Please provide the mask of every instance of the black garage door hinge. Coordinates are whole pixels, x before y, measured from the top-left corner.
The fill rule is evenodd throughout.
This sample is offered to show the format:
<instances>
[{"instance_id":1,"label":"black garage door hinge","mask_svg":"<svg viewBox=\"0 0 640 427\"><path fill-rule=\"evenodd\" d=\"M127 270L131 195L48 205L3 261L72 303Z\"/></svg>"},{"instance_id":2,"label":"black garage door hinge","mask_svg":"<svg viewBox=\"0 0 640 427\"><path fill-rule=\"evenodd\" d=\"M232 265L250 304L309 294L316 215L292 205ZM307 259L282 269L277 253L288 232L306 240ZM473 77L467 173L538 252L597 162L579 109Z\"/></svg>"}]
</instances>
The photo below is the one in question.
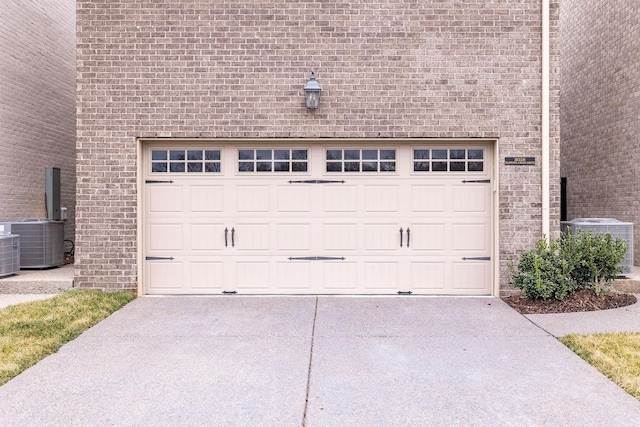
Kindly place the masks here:
<instances>
[{"instance_id":1,"label":"black garage door hinge","mask_svg":"<svg viewBox=\"0 0 640 427\"><path fill-rule=\"evenodd\" d=\"M488 183L492 182L488 179L483 179L485 180L462 180L462 183Z\"/></svg>"},{"instance_id":2,"label":"black garage door hinge","mask_svg":"<svg viewBox=\"0 0 640 427\"><path fill-rule=\"evenodd\" d=\"M144 258L146 259L144 260L174 260L174 257L163 257L148 256Z\"/></svg>"},{"instance_id":3,"label":"black garage door hinge","mask_svg":"<svg viewBox=\"0 0 640 427\"><path fill-rule=\"evenodd\" d=\"M233 295L237 294L237 291L223 291L222 294L225 295Z\"/></svg>"},{"instance_id":4,"label":"black garage door hinge","mask_svg":"<svg viewBox=\"0 0 640 427\"><path fill-rule=\"evenodd\" d=\"M400 295L411 295L412 293L412 291L398 291L397 294Z\"/></svg>"},{"instance_id":5,"label":"black garage door hinge","mask_svg":"<svg viewBox=\"0 0 640 427\"><path fill-rule=\"evenodd\" d=\"M148 184L156 184L165 183L169 183L171 184L175 182L171 180L145 180L145 183Z\"/></svg>"},{"instance_id":6,"label":"black garage door hinge","mask_svg":"<svg viewBox=\"0 0 640 427\"><path fill-rule=\"evenodd\" d=\"M463 261L474 260L483 261L487 261L491 260L491 257L463 257L462 259Z\"/></svg>"}]
</instances>

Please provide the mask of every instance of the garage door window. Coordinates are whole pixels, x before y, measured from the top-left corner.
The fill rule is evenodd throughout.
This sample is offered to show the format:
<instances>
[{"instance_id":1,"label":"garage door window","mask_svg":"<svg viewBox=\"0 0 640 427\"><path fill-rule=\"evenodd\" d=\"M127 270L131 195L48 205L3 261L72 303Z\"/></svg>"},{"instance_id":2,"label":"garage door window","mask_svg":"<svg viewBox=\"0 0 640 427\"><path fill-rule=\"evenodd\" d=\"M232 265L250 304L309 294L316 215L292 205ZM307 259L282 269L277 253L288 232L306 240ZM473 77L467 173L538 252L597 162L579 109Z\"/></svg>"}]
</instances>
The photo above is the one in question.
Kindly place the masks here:
<instances>
[{"instance_id":1,"label":"garage door window","mask_svg":"<svg viewBox=\"0 0 640 427\"><path fill-rule=\"evenodd\" d=\"M219 149L200 149L198 150L152 150L152 163L151 165L153 173L221 173L221 153Z\"/></svg>"},{"instance_id":2,"label":"garage door window","mask_svg":"<svg viewBox=\"0 0 640 427\"><path fill-rule=\"evenodd\" d=\"M413 172L484 172L484 149L439 149L413 148Z\"/></svg>"},{"instance_id":3,"label":"garage door window","mask_svg":"<svg viewBox=\"0 0 640 427\"><path fill-rule=\"evenodd\" d=\"M328 149L326 152L326 172L396 172L396 149Z\"/></svg>"},{"instance_id":4,"label":"garage door window","mask_svg":"<svg viewBox=\"0 0 640 427\"><path fill-rule=\"evenodd\" d=\"M307 172L308 168L308 150L304 149L240 149L238 152L238 172Z\"/></svg>"}]
</instances>

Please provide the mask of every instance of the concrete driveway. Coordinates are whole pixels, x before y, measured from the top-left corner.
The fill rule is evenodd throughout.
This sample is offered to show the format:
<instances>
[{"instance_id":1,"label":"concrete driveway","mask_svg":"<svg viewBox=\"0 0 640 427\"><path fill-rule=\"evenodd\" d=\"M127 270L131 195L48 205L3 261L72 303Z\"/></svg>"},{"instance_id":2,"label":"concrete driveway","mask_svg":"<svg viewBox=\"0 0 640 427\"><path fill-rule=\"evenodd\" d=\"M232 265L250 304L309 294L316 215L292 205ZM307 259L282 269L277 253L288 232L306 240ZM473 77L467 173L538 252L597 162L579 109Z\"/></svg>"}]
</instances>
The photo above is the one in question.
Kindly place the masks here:
<instances>
[{"instance_id":1,"label":"concrete driveway","mask_svg":"<svg viewBox=\"0 0 640 427\"><path fill-rule=\"evenodd\" d=\"M640 424L640 404L545 332L495 298L345 297L175 297L138 299L0 389L0 425L130 426L181 425L249 426L420 426L428 425L519 426L619 426Z\"/></svg>"}]
</instances>

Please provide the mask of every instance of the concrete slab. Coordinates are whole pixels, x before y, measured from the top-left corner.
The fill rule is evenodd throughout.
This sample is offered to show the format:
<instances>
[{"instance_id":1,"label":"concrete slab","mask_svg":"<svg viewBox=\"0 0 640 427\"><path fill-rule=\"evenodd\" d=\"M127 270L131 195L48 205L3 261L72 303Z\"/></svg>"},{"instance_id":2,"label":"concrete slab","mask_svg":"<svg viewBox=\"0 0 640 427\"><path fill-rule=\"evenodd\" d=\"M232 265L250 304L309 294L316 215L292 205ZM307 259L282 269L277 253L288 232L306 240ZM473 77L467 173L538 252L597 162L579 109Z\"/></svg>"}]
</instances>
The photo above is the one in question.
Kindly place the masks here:
<instances>
[{"instance_id":1,"label":"concrete slab","mask_svg":"<svg viewBox=\"0 0 640 427\"><path fill-rule=\"evenodd\" d=\"M640 332L640 303L629 306L615 309L586 312L569 313L547 314L533 314L524 316L549 333L556 337L572 334L591 334L613 332ZM640 301L640 294L635 295Z\"/></svg>"},{"instance_id":2,"label":"concrete slab","mask_svg":"<svg viewBox=\"0 0 640 427\"><path fill-rule=\"evenodd\" d=\"M69 264L60 267L47 269L20 270L17 274L0 278L0 294L53 294L62 293L74 287L74 264Z\"/></svg>"},{"instance_id":3,"label":"concrete slab","mask_svg":"<svg viewBox=\"0 0 640 427\"><path fill-rule=\"evenodd\" d=\"M130 304L35 366L0 388L0 426L43 425L94 426L109 425L300 425L304 411L315 302L314 298L287 298L271 299L223 297L219 298L141 298Z\"/></svg>"},{"instance_id":4,"label":"concrete slab","mask_svg":"<svg viewBox=\"0 0 640 427\"><path fill-rule=\"evenodd\" d=\"M316 336L339 337L358 337L367 336L394 337L455 336L459 337L476 336L522 336L523 334L544 335L543 331L531 327L528 322L516 321L505 321L505 318L521 320L519 315L499 299L491 297L463 298L455 297L415 297L319 297L316 330Z\"/></svg>"},{"instance_id":5,"label":"concrete slab","mask_svg":"<svg viewBox=\"0 0 640 427\"><path fill-rule=\"evenodd\" d=\"M0 424L4 426L64 426L243 425L301 425L305 403L310 339L280 337L275 343L271 338L244 338L200 336L170 337L99 338L89 334L65 347L56 355L48 358L0 389Z\"/></svg>"},{"instance_id":6,"label":"concrete slab","mask_svg":"<svg viewBox=\"0 0 640 427\"><path fill-rule=\"evenodd\" d=\"M118 313L118 322L105 322L95 327L92 333L100 336L145 337L151 336L160 337L189 336L196 337L207 336L230 337L311 337L313 326L316 301L316 297L270 297L212 296L210 297L145 297L137 299L134 304L130 304ZM123 329L122 324L128 325Z\"/></svg>"},{"instance_id":7,"label":"concrete slab","mask_svg":"<svg viewBox=\"0 0 640 427\"><path fill-rule=\"evenodd\" d=\"M348 425L386 426L391 425L514 425L634 425L637 420L628 415L640 416L640 403L580 359L568 349L497 299L412 299L397 306L399 300L387 299L350 301L319 299L306 426Z\"/></svg>"},{"instance_id":8,"label":"concrete slab","mask_svg":"<svg viewBox=\"0 0 640 427\"><path fill-rule=\"evenodd\" d=\"M495 298L426 298L236 297L182 298L139 298L58 351L0 388L0 426L49 425L124 425L257 425L263 426L514 425L636 425L640 415L640 404L534 324Z\"/></svg>"},{"instance_id":9,"label":"concrete slab","mask_svg":"<svg viewBox=\"0 0 640 427\"><path fill-rule=\"evenodd\" d=\"M640 414L640 403L599 374L549 336L537 338L470 338L362 337L357 339L343 338L315 338L307 426L340 426L355 425L378 426L444 426L461 425L492 426L570 426L635 425Z\"/></svg>"},{"instance_id":10,"label":"concrete slab","mask_svg":"<svg viewBox=\"0 0 640 427\"><path fill-rule=\"evenodd\" d=\"M13 305L22 303L42 300L52 298L57 294L0 294L0 309Z\"/></svg>"}]
</instances>

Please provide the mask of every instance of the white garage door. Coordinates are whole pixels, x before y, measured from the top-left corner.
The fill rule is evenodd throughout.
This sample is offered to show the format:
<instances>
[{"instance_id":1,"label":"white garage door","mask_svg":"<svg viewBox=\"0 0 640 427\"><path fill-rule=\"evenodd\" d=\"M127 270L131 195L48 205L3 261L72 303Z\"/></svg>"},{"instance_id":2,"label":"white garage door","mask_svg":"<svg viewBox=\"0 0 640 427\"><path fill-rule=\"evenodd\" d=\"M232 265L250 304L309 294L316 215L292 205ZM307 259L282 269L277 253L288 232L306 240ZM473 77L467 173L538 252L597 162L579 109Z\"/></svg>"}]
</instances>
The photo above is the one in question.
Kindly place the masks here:
<instances>
[{"instance_id":1,"label":"white garage door","mask_svg":"<svg viewBox=\"0 0 640 427\"><path fill-rule=\"evenodd\" d=\"M491 293L492 186L490 180L492 167L489 145L469 145L461 146L353 143L322 145L303 142L246 145L148 144L145 148L143 287L146 294L390 294L397 293L487 295Z\"/></svg>"}]
</instances>

